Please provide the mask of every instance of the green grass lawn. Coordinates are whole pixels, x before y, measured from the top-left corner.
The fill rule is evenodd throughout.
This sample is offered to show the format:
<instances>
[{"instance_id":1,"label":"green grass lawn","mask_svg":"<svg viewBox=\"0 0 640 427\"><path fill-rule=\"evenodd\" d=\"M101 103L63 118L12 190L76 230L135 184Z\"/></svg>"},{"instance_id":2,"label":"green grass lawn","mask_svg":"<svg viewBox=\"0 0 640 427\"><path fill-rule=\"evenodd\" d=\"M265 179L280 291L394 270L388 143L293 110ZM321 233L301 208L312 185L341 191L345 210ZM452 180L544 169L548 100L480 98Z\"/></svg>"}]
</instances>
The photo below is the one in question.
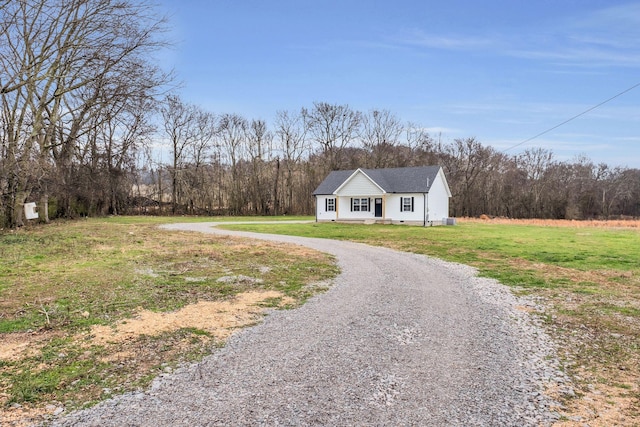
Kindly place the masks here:
<instances>
[{"instance_id":1,"label":"green grass lawn","mask_svg":"<svg viewBox=\"0 0 640 427\"><path fill-rule=\"evenodd\" d=\"M551 287L568 284L566 275L550 275L535 266L541 264L568 269L574 273L599 271L612 274L611 281L617 284L619 277L637 276L640 272L640 232L633 230L619 230L588 228L548 227L515 225L461 224L454 227L415 227L384 225L371 226L333 223L313 223L309 224L272 224L224 225L223 228L281 234L348 240L393 248L409 252L424 254L477 267L486 276L497 278L507 285L527 287ZM617 271L621 276L615 278Z\"/></svg>"},{"instance_id":2,"label":"green grass lawn","mask_svg":"<svg viewBox=\"0 0 640 427\"><path fill-rule=\"evenodd\" d=\"M281 216L176 216L172 217L160 216L114 216L102 219L101 220L108 223L127 224L157 224L180 223L203 222L256 222L267 221L271 222L292 221L309 221L314 220L314 216L286 216Z\"/></svg>"}]
</instances>

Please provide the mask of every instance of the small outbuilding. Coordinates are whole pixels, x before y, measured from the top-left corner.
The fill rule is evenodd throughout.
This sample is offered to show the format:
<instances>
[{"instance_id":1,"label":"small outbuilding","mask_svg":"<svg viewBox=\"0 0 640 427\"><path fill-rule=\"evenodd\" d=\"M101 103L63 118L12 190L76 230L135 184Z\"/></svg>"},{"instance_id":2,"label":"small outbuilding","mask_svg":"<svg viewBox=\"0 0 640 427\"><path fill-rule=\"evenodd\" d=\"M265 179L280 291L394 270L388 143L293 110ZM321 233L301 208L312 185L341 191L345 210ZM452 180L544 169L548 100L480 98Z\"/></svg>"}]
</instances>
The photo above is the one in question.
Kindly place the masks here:
<instances>
[{"instance_id":1,"label":"small outbuilding","mask_svg":"<svg viewBox=\"0 0 640 427\"><path fill-rule=\"evenodd\" d=\"M440 166L375 169L365 169L334 171L329 174L313 193L316 200L316 222L327 222L327 221L406 224L427 226L434 225L446 225L449 212L449 200L451 193L443 171Z\"/></svg>"}]
</instances>

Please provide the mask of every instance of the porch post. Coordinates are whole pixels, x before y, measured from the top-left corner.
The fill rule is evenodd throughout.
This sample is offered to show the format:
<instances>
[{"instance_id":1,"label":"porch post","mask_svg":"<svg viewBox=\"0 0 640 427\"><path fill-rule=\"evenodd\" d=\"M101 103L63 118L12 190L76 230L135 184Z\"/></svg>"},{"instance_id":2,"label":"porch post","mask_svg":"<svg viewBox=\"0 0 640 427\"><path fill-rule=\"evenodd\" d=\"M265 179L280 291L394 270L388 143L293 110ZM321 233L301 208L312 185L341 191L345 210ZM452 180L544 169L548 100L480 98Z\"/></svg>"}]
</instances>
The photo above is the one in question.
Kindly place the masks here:
<instances>
[{"instance_id":1,"label":"porch post","mask_svg":"<svg viewBox=\"0 0 640 427\"><path fill-rule=\"evenodd\" d=\"M386 218L386 194L383 194L382 197L382 217L383 223L385 222Z\"/></svg>"}]
</instances>

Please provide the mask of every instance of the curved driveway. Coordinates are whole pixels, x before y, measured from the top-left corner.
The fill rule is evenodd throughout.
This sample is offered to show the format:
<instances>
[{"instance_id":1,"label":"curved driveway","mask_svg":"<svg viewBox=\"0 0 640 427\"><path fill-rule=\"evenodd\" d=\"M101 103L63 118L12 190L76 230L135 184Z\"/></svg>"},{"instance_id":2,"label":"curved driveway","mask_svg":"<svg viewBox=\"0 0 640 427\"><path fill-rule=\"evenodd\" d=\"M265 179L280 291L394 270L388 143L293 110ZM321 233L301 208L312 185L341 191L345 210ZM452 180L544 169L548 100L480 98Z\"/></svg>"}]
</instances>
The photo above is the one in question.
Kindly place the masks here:
<instances>
[{"instance_id":1,"label":"curved driveway","mask_svg":"<svg viewBox=\"0 0 640 427\"><path fill-rule=\"evenodd\" d=\"M543 335L514 307L516 300L498 284L485 279L478 279L470 268L417 255L350 242L227 231L213 228L206 223L168 225L163 228L242 236L304 245L336 256L342 271L331 290L312 299L300 309L270 313L263 323L235 335L227 345L199 363L158 379L148 392L125 395L57 421L60 425L221 426L237 425L408 426L448 426L547 425L551 419L546 398L539 393L541 372L549 373L553 368L541 366L544 354L531 358L541 345L535 338Z\"/></svg>"}]
</instances>

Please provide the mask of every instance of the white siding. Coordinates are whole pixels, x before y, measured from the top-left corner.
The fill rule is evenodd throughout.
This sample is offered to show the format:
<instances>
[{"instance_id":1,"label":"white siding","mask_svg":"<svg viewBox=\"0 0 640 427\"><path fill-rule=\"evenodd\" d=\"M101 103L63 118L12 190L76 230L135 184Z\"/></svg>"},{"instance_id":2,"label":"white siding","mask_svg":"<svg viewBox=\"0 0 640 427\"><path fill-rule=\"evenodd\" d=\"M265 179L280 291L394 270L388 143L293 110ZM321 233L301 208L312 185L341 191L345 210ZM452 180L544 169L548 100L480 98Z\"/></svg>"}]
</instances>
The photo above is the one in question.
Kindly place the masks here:
<instances>
[{"instance_id":1,"label":"white siding","mask_svg":"<svg viewBox=\"0 0 640 427\"><path fill-rule=\"evenodd\" d=\"M441 169L436 179L432 185L428 197L428 220L436 224L440 224L443 219L449 217L449 197L442 170Z\"/></svg>"},{"instance_id":2,"label":"white siding","mask_svg":"<svg viewBox=\"0 0 640 427\"><path fill-rule=\"evenodd\" d=\"M424 221L424 213L425 195L422 193L403 193L399 194L388 194L386 198L386 208L385 215L386 219L390 219L394 222L418 222L422 224ZM414 212L401 212L401 197L414 197Z\"/></svg>"},{"instance_id":3,"label":"white siding","mask_svg":"<svg viewBox=\"0 0 640 427\"><path fill-rule=\"evenodd\" d=\"M370 200L369 207L370 211L351 211L351 201L352 197L348 197L340 196L338 199L339 207L338 218L342 220L358 220L375 219L375 210L374 197L361 196L356 198L367 198Z\"/></svg>"},{"instance_id":4,"label":"white siding","mask_svg":"<svg viewBox=\"0 0 640 427\"><path fill-rule=\"evenodd\" d=\"M358 196L362 197L367 196L380 195L383 193L364 173L357 171L343 187L339 189L338 194L341 196L345 196L354 197Z\"/></svg>"},{"instance_id":5,"label":"white siding","mask_svg":"<svg viewBox=\"0 0 640 427\"><path fill-rule=\"evenodd\" d=\"M334 196L329 196L321 195L316 197L316 210L317 220L322 221L329 221L336 220L336 211L326 211L325 206L326 206L325 202L327 198L337 198Z\"/></svg>"}]
</instances>

